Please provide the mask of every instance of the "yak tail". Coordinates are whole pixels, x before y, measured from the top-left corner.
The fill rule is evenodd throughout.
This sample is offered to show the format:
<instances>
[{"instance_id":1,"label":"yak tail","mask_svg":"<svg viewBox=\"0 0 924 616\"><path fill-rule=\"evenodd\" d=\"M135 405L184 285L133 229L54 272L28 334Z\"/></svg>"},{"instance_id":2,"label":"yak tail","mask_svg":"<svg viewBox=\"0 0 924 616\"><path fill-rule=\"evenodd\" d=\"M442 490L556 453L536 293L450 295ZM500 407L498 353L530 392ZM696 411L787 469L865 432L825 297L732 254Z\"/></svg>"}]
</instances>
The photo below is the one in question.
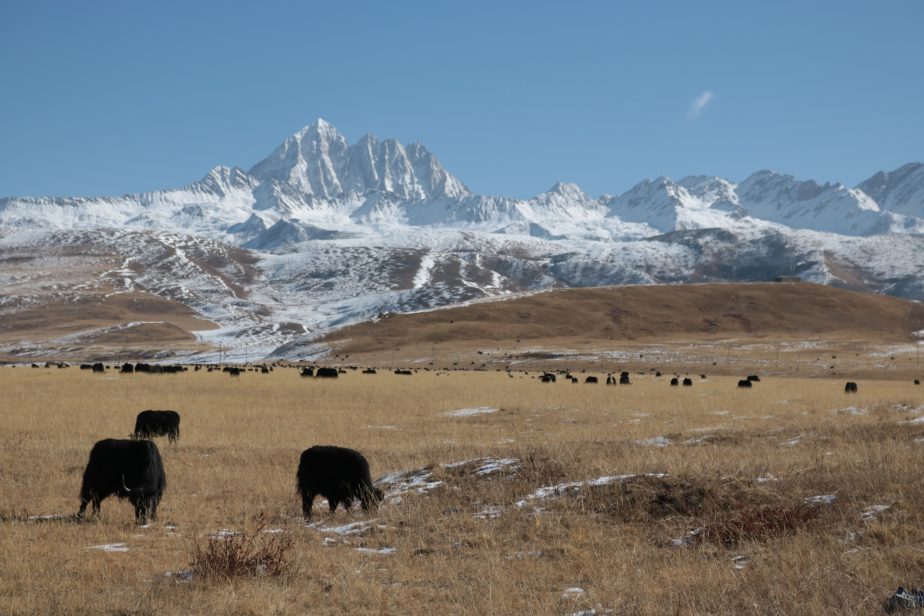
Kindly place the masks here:
<instances>
[{"instance_id":1,"label":"yak tail","mask_svg":"<svg viewBox=\"0 0 924 616\"><path fill-rule=\"evenodd\" d=\"M124 473L122 476L122 481L123 489L127 492L132 492L132 490L126 486Z\"/></svg>"}]
</instances>

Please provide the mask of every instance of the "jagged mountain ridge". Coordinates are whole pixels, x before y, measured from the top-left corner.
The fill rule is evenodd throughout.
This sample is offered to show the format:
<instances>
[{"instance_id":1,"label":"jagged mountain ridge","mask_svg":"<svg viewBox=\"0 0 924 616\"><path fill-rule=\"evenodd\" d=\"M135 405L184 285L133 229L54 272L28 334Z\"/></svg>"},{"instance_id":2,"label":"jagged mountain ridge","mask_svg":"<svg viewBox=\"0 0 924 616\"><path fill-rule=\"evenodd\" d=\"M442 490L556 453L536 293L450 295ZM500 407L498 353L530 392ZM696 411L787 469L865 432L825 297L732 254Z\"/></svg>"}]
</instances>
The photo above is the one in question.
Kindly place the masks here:
<instances>
[{"instance_id":1,"label":"jagged mountain ridge","mask_svg":"<svg viewBox=\"0 0 924 616\"><path fill-rule=\"evenodd\" d=\"M110 198L0 198L0 226L72 229L108 226L201 232L235 244L253 243L256 233L265 233L281 220L337 231L347 228L392 225L431 226L474 226L495 232L537 234L542 237L577 236L636 238L661 232L725 226L747 217L792 227L855 236L866 236L889 232L924 233L924 164L912 163L891 172L879 172L852 189L838 183L819 183L765 170L758 171L737 185L720 177L694 176L675 181L665 177L642 181L620 195L591 198L576 185L559 183L547 192L528 200L472 194L461 181L447 171L423 145L365 136L352 145L330 124L320 119L286 139L273 153L246 172L238 167L216 167L203 178L183 188ZM256 246L275 247L270 237L256 239ZM307 234L293 233L290 237L296 242Z\"/></svg>"},{"instance_id":2,"label":"jagged mountain ridge","mask_svg":"<svg viewBox=\"0 0 924 616\"><path fill-rule=\"evenodd\" d=\"M201 337L288 357L315 354L312 339L326 329L374 317L381 312L419 310L502 295L557 287L718 281L765 280L781 274L800 275L806 280L915 298L924 298L924 165L913 163L891 172L879 172L852 189L837 183L821 184L767 171L759 171L737 184L713 175L645 180L620 195L591 197L575 184L559 183L531 200L473 194L423 146L365 136L352 145L329 124L320 119L284 141L271 155L247 171L237 167L215 167L203 178L182 188L110 198L0 198L0 252L13 249L18 259L54 244L78 252L84 245L120 256L140 271L124 268L126 288L141 289L187 304L222 327ZM212 265L240 248L252 251L254 273L234 285ZM14 299L0 302L0 312L17 309ZM200 256L183 260L192 245Z\"/></svg>"}]
</instances>

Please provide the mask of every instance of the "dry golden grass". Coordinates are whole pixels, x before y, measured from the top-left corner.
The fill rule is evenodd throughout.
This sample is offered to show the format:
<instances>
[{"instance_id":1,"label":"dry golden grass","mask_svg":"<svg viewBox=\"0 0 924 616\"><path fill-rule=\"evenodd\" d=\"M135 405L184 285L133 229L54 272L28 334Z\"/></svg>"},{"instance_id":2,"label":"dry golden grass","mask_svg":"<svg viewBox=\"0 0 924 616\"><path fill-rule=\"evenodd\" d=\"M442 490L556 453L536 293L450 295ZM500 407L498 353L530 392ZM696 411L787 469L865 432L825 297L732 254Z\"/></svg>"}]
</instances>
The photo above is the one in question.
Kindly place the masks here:
<instances>
[{"instance_id":1,"label":"dry golden grass","mask_svg":"<svg viewBox=\"0 0 924 616\"><path fill-rule=\"evenodd\" d=\"M669 387L667 377L634 376L632 386L540 384L534 375L471 372L365 375L351 371L335 381L299 378L293 368L232 378L222 373L191 372L179 375L96 375L82 370L0 369L0 614L570 614L586 608L617 614L875 614L896 586L924 583L924 491L918 474L924 457L924 424L900 423L924 413L924 389L906 380L861 380L855 397L843 394L843 379L765 378L750 391L735 389L736 377L695 378L693 388ZM29 516L76 512L80 479L91 445L103 437L126 437L139 409L173 408L182 414L181 441L174 447L159 439L169 481L156 524L136 528L129 503L107 499L98 522L30 521ZM340 444L364 451L375 475L430 466L444 488L386 503L375 514L337 511L337 525L376 517L380 525L364 536L334 536L303 525L293 482L300 452L311 444ZM219 529L249 530L261 521L292 538L292 569L279 577L204 578L180 581L164 574L188 569L196 547ZM542 486L631 472L668 474L570 491L560 498L516 503ZM485 456L520 459L520 471L478 478L469 467L443 468L439 465ZM480 406L499 408L495 413L452 418L444 412ZM804 514L804 498L835 493L836 500ZM129 551L110 553L88 547L123 542ZM860 515L874 504L891 508L864 521ZM706 529L682 547L671 542L698 528ZM661 436L671 441L665 448L636 442ZM362 553L357 548L396 548L391 555ZM473 515L496 506L500 517L482 520ZM315 521L329 521L319 502ZM732 560L741 555L749 560L740 570ZM864 413L836 412L853 405ZM585 592L563 597L572 586Z\"/></svg>"}]
</instances>

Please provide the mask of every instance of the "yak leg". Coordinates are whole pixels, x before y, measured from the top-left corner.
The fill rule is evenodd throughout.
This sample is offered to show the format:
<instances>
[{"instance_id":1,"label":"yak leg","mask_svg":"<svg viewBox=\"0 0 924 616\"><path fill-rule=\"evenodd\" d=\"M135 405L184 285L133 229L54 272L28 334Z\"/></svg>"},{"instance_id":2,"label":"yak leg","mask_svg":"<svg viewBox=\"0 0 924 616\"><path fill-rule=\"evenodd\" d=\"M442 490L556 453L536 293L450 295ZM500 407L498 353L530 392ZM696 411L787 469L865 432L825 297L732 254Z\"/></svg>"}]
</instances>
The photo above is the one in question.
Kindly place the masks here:
<instances>
[{"instance_id":1,"label":"yak leg","mask_svg":"<svg viewBox=\"0 0 924 616\"><path fill-rule=\"evenodd\" d=\"M329 497L328 502L331 516L335 514L336 509L340 502L338 498L334 497Z\"/></svg>"},{"instance_id":2,"label":"yak leg","mask_svg":"<svg viewBox=\"0 0 924 616\"><path fill-rule=\"evenodd\" d=\"M315 494L311 491L303 493L302 498L302 504L303 516L307 522L311 519L311 514L313 503L315 498Z\"/></svg>"}]
</instances>

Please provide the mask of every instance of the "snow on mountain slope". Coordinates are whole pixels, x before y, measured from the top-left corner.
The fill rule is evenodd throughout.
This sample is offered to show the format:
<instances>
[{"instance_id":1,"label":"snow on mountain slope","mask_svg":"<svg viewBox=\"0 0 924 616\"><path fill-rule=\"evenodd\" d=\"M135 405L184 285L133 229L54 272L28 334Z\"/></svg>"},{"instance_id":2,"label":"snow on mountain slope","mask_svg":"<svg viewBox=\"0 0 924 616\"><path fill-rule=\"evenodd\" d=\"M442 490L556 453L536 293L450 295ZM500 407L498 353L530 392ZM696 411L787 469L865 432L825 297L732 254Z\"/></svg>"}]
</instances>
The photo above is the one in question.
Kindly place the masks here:
<instances>
[{"instance_id":1,"label":"snow on mountain slope","mask_svg":"<svg viewBox=\"0 0 924 616\"><path fill-rule=\"evenodd\" d=\"M741 206L746 209L750 216L783 224L796 228L819 230L847 235L869 235L888 231L892 223L892 218L881 210L874 200L861 190L848 188L840 184L818 184L812 180L798 181L794 177L763 170L755 173L738 185L737 192Z\"/></svg>"},{"instance_id":2,"label":"snow on mountain slope","mask_svg":"<svg viewBox=\"0 0 924 616\"><path fill-rule=\"evenodd\" d=\"M877 202L881 208L895 213L924 219L924 163L909 163L891 172L880 171L856 186Z\"/></svg>"},{"instance_id":3,"label":"snow on mountain slope","mask_svg":"<svg viewBox=\"0 0 924 616\"><path fill-rule=\"evenodd\" d=\"M761 171L737 185L713 175L643 180L622 195L591 198L575 184L561 183L530 199L474 195L421 144L365 136L352 145L329 124L320 119L289 137L268 157L246 172L236 167L216 167L198 181L181 188L110 198L0 198L0 253L35 255L50 245L92 259L121 257L123 265L110 281L120 291L143 290L186 304L221 328L200 334L202 339L237 348L245 356L314 354L313 339L322 331L389 312L430 309L455 303L563 286L700 281L767 280L779 275L800 275L806 280L924 299L924 165L916 163L877 174L854 189ZM12 280L16 289L0 295L0 315L48 294L28 292L30 285L48 285L48 280L17 277L15 256L0 265L0 280ZM54 291L64 300L96 285L88 283Z\"/></svg>"},{"instance_id":4,"label":"snow on mountain slope","mask_svg":"<svg viewBox=\"0 0 924 616\"><path fill-rule=\"evenodd\" d=\"M330 199L352 192L361 193L370 190L389 192L402 199L424 199L432 197L458 198L471 194L461 182L446 171L426 148L418 143L410 144L407 149L395 139L380 141L368 134L351 146L335 128L321 118L288 138L266 159L256 164L249 172L262 181L274 180L291 186L304 194Z\"/></svg>"}]
</instances>

